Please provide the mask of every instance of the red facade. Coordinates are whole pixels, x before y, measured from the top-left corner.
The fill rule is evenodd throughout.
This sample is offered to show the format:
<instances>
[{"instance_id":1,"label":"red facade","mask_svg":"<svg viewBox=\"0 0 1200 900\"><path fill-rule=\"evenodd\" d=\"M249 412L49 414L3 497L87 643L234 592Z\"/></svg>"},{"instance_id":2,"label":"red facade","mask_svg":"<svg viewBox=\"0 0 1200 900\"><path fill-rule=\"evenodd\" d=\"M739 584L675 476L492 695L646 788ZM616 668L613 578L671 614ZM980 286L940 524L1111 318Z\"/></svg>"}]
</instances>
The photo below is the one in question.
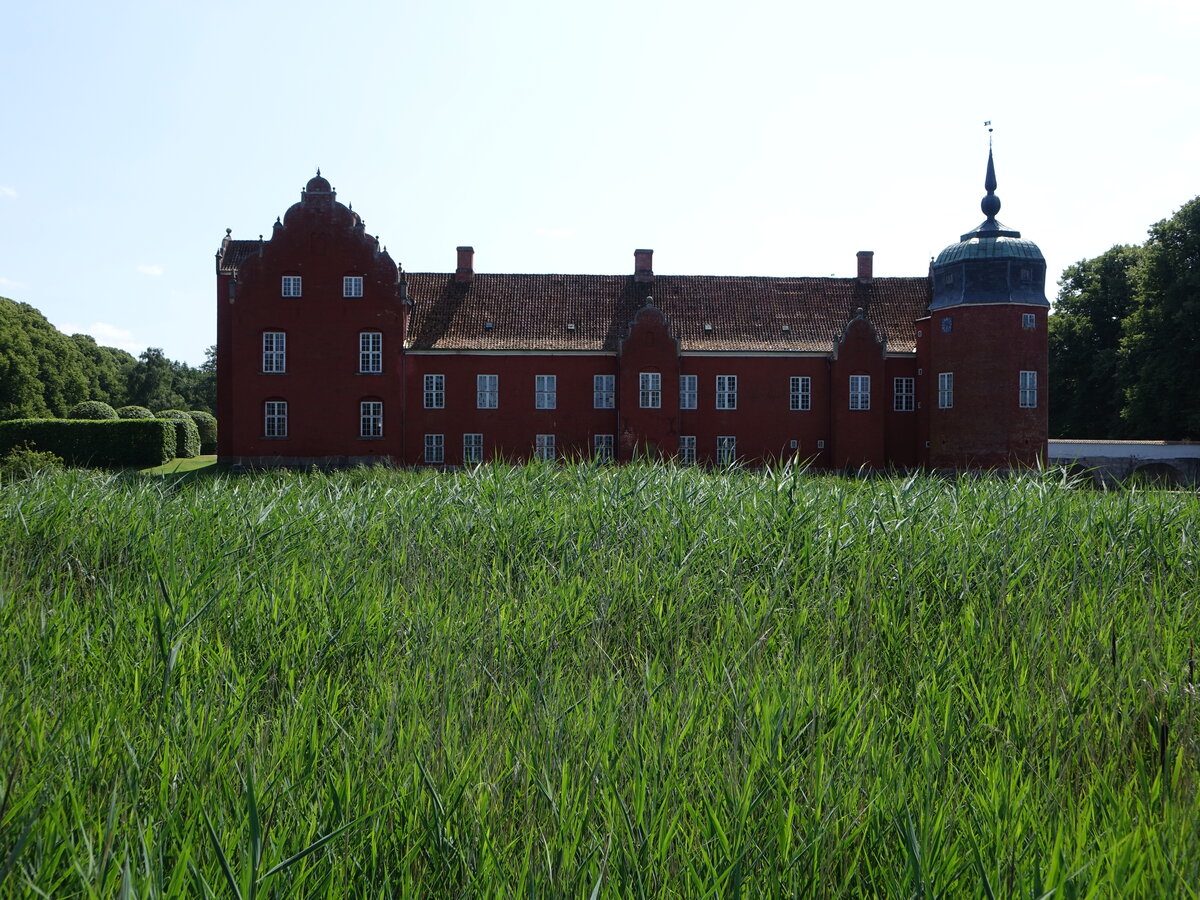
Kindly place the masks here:
<instances>
[{"instance_id":1,"label":"red facade","mask_svg":"<svg viewBox=\"0 0 1200 900\"><path fill-rule=\"evenodd\" d=\"M733 278L654 275L651 250L636 250L634 272L627 276L495 275L474 272L473 249L460 247L454 272L404 274L319 175L274 227L270 240L225 240L218 252L218 410L221 460L249 465L340 465L378 461L404 465L456 466L490 459L663 457L714 465L736 459L751 466L798 458L823 468L1007 467L1034 463L1044 455L1046 435L1046 301L944 296L939 267L919 278L873 278L870 253L859 253L856 278ZM953 404L939 406L939 373L953 372ZM974 263L959 248L951 261L971 279Z\"/></svg>"}]
</instances>

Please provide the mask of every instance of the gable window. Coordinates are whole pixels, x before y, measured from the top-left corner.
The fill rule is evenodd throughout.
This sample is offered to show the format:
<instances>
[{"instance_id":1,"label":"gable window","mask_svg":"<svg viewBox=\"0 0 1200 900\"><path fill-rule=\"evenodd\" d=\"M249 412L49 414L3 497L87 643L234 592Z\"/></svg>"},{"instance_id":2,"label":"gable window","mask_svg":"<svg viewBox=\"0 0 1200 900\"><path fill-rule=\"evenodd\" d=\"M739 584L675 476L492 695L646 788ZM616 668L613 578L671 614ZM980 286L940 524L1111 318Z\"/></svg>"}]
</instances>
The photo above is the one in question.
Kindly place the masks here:
<instances>
[{"instance_id":1,"label":"gable window","mask_svg":"<svg viewBox=\"0 0 1200 900\"><path fill-rule=\"evenodd\" d=\"M1019 407L1024 408L1036 408L1038 404L1037 389L1037 371L1019 371Z\"/></svg>"},{"instance_id":2,"label":"gable window","mask_svg":"<svg viewBox=\"0 0 1200 900\"><path fill-rule=\"evenodd\" d=\"M953 408L953 372L938 374L938 409L948 409Z\"/></svg>"},{"instance_id":3,"label":"gable window","mask_svg":"<svg viewBox=\"0 0 1200 900\"><path fill-rule=\"evenodd\" d=\"M807 376L791 376L790 380L789 401L789 409L795 411L811 411L811 378Z\"/></svg>"},{"instance_id":4,"label":"gable window","mask_svg":"<svg viewBox=\"0 0 1200 900\"><path fill-rule=\"evenodd\" d=\"M289 275L284 275L282 278L282 286L281 291L283 297L302 297L302 281L301 276Z\"/></svg>"},{"instance_id":5,"label":"gable window","mask_svg":"<svg viewBox=\"0 0 1200 900\"><path fill-rule=\"evenodd\" d=\"M867 375L850 375L849 380L849 410L870 411L870 403L871 377Z\"/></svg>"},{"instance_id":6,"label":"gable window","mask_svg":"<svg viewBox=\"0 0 1200 900\"><path fill-rule=\"evenodd\" d=\"M719 410L733 410L737 408L737 375L717 375L716 380L716 399L715 408Z\"/></svg>"},{"instance_id":7,"label":"gable window","mask_svg":"<svg viewBox=\"0 0 1200 900\"><path fill-rule=\"evenodd\" d=\"M286 332L263 332L262 373L279 374L286 372Z\"/></svg>"},{"instance_id":8,"label":"gable window","mask_svg":"<svg viewBox=\"0 0 1200 900\"><path fill-rule=\"evenodd\" d=\"M614 458L614 435L610 434L596 434L594 437L594 457L597 462L611 462Z\"/></svg>"},{"instance_id":9,"label":"gable window","mask_svg":"<svg viewBox=\"0 0 1200 900\"><path fill-rule=\"evenodd\" d=\"M915 379L911 377L896 377L894 381L894 392L893 411L915 411Z\"/></svg>"},{"instance_id":10,"label":"gable window","mask_svg":"<svg viewBox=\"0 0 1200 900\"><path fill-rule=\"evenodd\" d=\"M537 460L544 461L553 461L556 457L556 436L553 434L537 434L535 438L535 456Z\"/></svg>"},{"instance_id":11,"label":"gable window","mask_svg":"<svg viewBox=\"0 0 1200 900\"><path fill-rule=\"evenodd\" d=\"M1036 318L1034 313L1022 313L1022 328L1026 330L1033 330L1036 326Z\"/></svg>"},{"instance_id":12,"label":"gable window","mask_svg":"<svg viewBox=\"0 0 1200 900\"><path fill-rule=\"evenodd\" d=\"M383 436L383 404L380 400L360 401L360 437L367 438L378 438Z\"/></svg>"},{"instance_id":13,"label":"gable window","mask_svg":"<svg viewBox=\"0 0 1200 900\"><path fill-rule=\"evenodd\" d=\"M693 465L696 461L696 436L681 435L679 438L679 452L678 456L680 464Z\"/></svg>"},{"instance_id":14,"label":"gable window","mask_svg":"<svg viewBox=\"0 0 1200 900\"><path fill-rule=\"evenodd\" d=\"M424 409L442 409L445 405L445 376L441 374L426 374L424 378Z\"/></svg>"},{"instance_id":15,"label":"gable window","mask_svg":"<svg viewBox=\"0 0 1200 900\"><path fill-rule=\"evenodd\" d=\"M362 332L359 336L359 372L365 374L378 374L383 372L382 359L382 332Z\"/></svg>"},{"instance_id":16,"label":"gable window","mask_svg":"<svg viewBox=\"0 0 1200 900\"><path fill-rule=\"evenodd\" d=\"M718 465L732 465L736 460L736 436L718 436L717 441L717 461Z\"/></svg>"},{"instance_id":17,"label":"gable window","mask_svg":"<svg viewBox=\"0 0 1200 900\"><path fill-rule=\"evenodd\" d=\"M639 404L641 408L661 408L661 373L643 372L639 374Z\"/></svg>"},{"instance_id":18,"label":"gable window","mask_svg":"<svg viewBox=\"0 0 1200 900\"><path fill-rule=\"evenodd\" d=\"M556 409L556 375L536 375L535 380L535 409Z\"/></svg>"},{"instance_id":19,"label":"gable window","mask_svg":"<svg viewBox=\"0 0 1200 900\"><path fill-rule=\"evenodd\" d=\"M345 276L343 279L343 298L361 298L363 295L363 276Z\"/></svg>"},{"instance_id":20,"label":"gable window","mask_svg":"<svg viewBox=\"0 0 1200 900\"><path fill-rule=\"evenodd\" d=\"M273 400L264 402L264 436L270 438L286 438L288 434L288 406L286 401L278 400Z\"/></svg>"},{"instance_id":21,"label":"gable window","mask_svg":"<svg viewBox=\"0 0 1200 900\"><path fill-rule=\"evenodd\" d=\"M424 462L428 464L444 464L444 434L424 434Z\"/></svg>"},{"instance_id":22,"label":"gable window","mask_svg":"<svg viewBox=\"0 0 1200 900\"><path fill-rule=\"evenodd\" d=\"M598 409L610 409L615 408L615 375L595 375L593 379L593 408Z\"/></svg>"},{"instance_id":23,"label":"gable window","mask_svg":"<svg viewBox=\"0 0 1200 900\"><path fill-rule=\"evenodd\" d=\"M680 409L698 409L698 376L694 375L680 375Z\"/></svg>"},{"instance_id":24,"label":"gable window","mask_svg":"<svg viewBox=\"0 0 1200 900\"><path fill-rule=\"evenodd\" d=\"M483 462L483 435L479 433L465 433L463 436L463 464Z\"/></svg>"},{"instance_id":25,"label":"gable window","mask_svg":"<svg viewBox=\"0 0 1200 900\"><path fill-rule=\"evenodd\" d=\"M478 374L477 379L477 409L498 409L498 375L492 374Z\"/></svg>"}]
</instances>

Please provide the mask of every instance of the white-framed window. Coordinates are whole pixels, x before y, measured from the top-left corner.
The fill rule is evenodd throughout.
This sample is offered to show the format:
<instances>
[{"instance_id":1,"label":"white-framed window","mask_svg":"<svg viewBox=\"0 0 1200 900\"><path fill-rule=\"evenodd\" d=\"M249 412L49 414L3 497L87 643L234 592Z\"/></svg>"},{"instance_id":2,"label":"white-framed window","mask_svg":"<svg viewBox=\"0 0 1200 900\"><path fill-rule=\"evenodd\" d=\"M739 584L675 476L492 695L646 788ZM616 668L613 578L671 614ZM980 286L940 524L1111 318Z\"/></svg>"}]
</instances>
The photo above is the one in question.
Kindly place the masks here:
<instances>
[{"instance_id":1,"label":"white-framed window","mask_svg":"<svg viewBox=\"0 0 1200 900\"><path fill-rule=\"evenodd\" d=\"M1019 407L1024 408L1036 408L1038 404L1037 377L1037 371L1019 371Z\"/></svg>"},{"instance_id":2,"label":"white-framed window","mask_svg":"<svg viewBox=\"0 0 1200 900\"><path fill-rule=\"evenodd\" d=\"M383 405L382 401L369 400L360 402L360 437L367 438L378 438L383 436Z\"/></svg>"},{"instance_id":3,"label":"white-framed window","mask_svg":"<svg viewBox=\"0 0 1200 900\"><path fill-rule=\"evenodd\" d=\"M641 372L639 376L639 408L661 408L661 374L653 372Z\"/></svg>"},{"instance_id":4,"label":"white-framed window","mask_svg":"<svg viewBox=\"0 0 1200 900\"><path fill-rule=\"evenodd\" d=\"M680 409L698 409L698 376L694 375L681 375L679 388L680 392Z\"/></svg>"},{"instance_id":5,"label":"white-framed window","mask_svg":"<svg viewBox=\"0 0 1200 900\"><path fill-rule=\"evenodd\" d=\"M719 410L733 410L737 408L737 375L716 375L716 399L715 408Z\"/></svg>"},{"instance_id":6,"label":"white-framed window","mask_svg":"<svg viewBox=\"0 0 1200 900\"><path fill-rule=\"evenodd\" d=\"M361 332L359 336L359 372L365 374L378 374L383 372L382 353L382 332Z\"/></svg>"},{"instance_id":7,"label":"white-framed window","mask_svg":"<svg viewBox=\"0 0 1200 900\"><path fill-rule=\"evenodd\" d=\"M680 464L691 465L695 464L696 460L696 436L686 435L679 436L679 450L678 457Z\"/></svg>"},{"instance_id":8,"label":"white-framed window","mask_svg":"<svg viewBox=\"0 0 1200 900\"><path fill-rule=\"evenodd\" d=\"M556 459L556 436L553 434L537 434L535 438L535 456L537 460L544 461L552 461Z\"/></svg>"},{"instance_id":9,"label":"white-framed window","mask_svg":"<svg viewBox=\"0 0 1200 900\"><path fill-rule=\"evenodd\" d=\"M463 452L462 456L464 464L479 463L483 462L483 435L480 433L463 433Z\"/></svg>"},{"instance_id":10,"label":"white-framed window","mask_svg":"<svg viewBox=\"0 0 1200 900\"><path fill-rule=\"evenodd\" d=\"M596 434L593 441L594 457L597 462L611 462L614 458L614 435L610 434Z\"/></svg>"},{"instance_id":11,"label":"white-framed window","mask_svg":"<svg viewBox=\"0 0 1200 900\"><path fill-rule=\"evenodd\" d=\"M954 377L952 372L946 372L938 374L938 409L949 409L953 408L953 379Z\"/></svg>"},{"instance_id":12,"label":"white-framed window","mask_svg":"<svg viewBox=\"0 0 1200 900\"><path fill-rule=\"evenodd\" d=\"M444 464L444 434L424 434L424 462L428 464Z\"/></svg>"},{"instance_id":13,"label":"white-framed window","mask_svg":"<svg viewBox=\"0 0 1200 900\"><path fill-rule=\"evenodd\" d=\"M615 375L594 375L593 380L593 408L598 409L615 409Z\"/></svg>"},{"instance_id":14,"label":"white-framed window","mask_svg":"<svg viewBox=\"0 0 1200 900\"><path fill-rule=\"evenodd\" d=\"M791 376L789 380L789 409L795 411L811 411L811 376Z\"/></svg>"},{"instance_id":15,"label":"white-framed window","mask_svg":"<svg viewBox=\"0 0 1200 900\"><path fill-rule=\"evenodd\" d=\"M278 374L286 372L286 332L263 332L262 363L262 373Z\"/></svg>"},{"instance_id":16,"label":"white-framed window","mask_svg":"<svg viewBox=\"0 0 1200 900\"><path fill-rule=\"evenodd\" d=\"M867 375L850 375L849 380L849 410L870 411L871 376Z\"/></svg>"},{"instance_id":17,"label":"white-framed window","mask_svg":"<svg viewBox=\"0 0 1200 900\"><path fill-rule=\"evenodd\" d=\"M443 409L445 405L445 376L441 374L426 374L424 378L424 396L423 404L425 409Z\"/></svg>"},{"instance_id":18,"label":"white-framed window","mask_svg":"<svg viewBox=\"0 0 1200 900\"><path fill-rule=\"evenodd\" d=\"M293 275L284 275L282 278L281 292L283 297L302 297L302 280L301 276Z\"/></svg>"},{"instance_id":19,"label":"white-framed window","mask_svg":"<svg viewBox=\"0 0 1200 900\"><path fill-rule=\"evenodd\" d=\"M288 405L286 401L278 400L272 400L264 402L264 436L270 438L286 438L288 434Z\"/></svg>"},{"instance_id":20,"label":"white-framed window","mask_svg":"<svg viewBox=\"0 0 1200 900\"><path fill-rule=\"evenodd\" d=\"M477 409L498 409L498 374L478 374L476 379L477 385Z\"/></svg>"},{"instance_id":21,"label":"white-framed window","mask_svg":"<svg viewBox=\"0 0 1200 900\"><path fill-rule=\"evenodd\" d=\"M1034 313L1022 313L1022 328L1026 330L1033 330L1036 326L1036 318Z\"/></svg>"},{"instance_id":22,"label":"white-framed window","mask_svg":"<svg viewBox=\"0 0 1200 900\"><path fill-rule=\"evenodd\" d=\"M344 276L343 281L343 298L361 298L363 295L363 276Z\"/></svg>"},{"instance_id":23,"label":"white-framed window","mask_svg":"<svg viewBox=\"0 0 1200 900\"><path fill-rule=\"evenodd\" d=\"M894 380L893 411L915 411L915 379L911 377L896 377Z\"/></svg>"},{"instance_id":24,"label":"white-framed window","mask_svg":"<svg viewBox=\"0 0 1200 900\"><path fill-rule=\"evenodd\" d=\"M736 436L717 436L717 465L730 465L736 462Z\"/></svg>"},{"instance_id":25,"label":"white-framed window","mask_svg":"<svg viewBox=\"0 0 1200 900\"><path fill-rule=\"evenodd\" d=\"M556 375L535 375L535 409L556 409Z\"/></svg>"}]
</instances>

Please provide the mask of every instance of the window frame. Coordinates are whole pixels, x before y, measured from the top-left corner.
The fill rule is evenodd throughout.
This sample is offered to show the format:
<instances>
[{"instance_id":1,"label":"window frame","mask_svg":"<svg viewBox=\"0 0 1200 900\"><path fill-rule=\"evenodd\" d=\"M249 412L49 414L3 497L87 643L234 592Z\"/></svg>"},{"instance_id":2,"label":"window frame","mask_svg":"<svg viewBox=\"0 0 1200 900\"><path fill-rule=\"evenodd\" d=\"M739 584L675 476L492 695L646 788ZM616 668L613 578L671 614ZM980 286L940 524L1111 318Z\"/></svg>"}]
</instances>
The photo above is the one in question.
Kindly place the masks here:
<instances>
[{"instance_id":1,"label":"window frame","mask_svg":"<svg viewBox=\"0 0 1200 900\"><path fill-rule=\"evenodd\" d=\"M544 434L540 433L535 435L534 452L536 461L551 462L557 459L556 434Z\"/></svg>"},{"instance_id":2,"label":"window frame","mask_svg":"<svg viewBox=\"0 0 1200 900\"><path fill-rule=\"evenodd\" d=\"M811 411L811 376L789 376L789 410L794 411Z\"/></svg>"},{"instance_id":3,"label":"window frame","mask_svg":"<svg viewBox=\"0 0 1200 900\"><path fill-rule=\"evenodd\" d=\"M915 412L915 377L905 376L899 376L893 378L893 411L900 412Z\"/></svg>"},{"instance_id":4,"label":"window frame","mask_svg":"<svg viewBox=\"0 0 1200 900\"><path fill-rule=\"evenodd\" d=\"M361 400L359 417L360 421L359 437L363 439L372 439L383 438L383 402L379 400Z\"/></svg>"},{"instance_id":5,"label":"window frame","mask_svg":"<svg viewBox=\"0 0 1200 900\"><path fill-rule=\"evenodd\" d=\"M737 375L716 375L716 384L715 407L718 410L737 410Z\"/></svg>"},{"instance_id":6,"label":"window frame","mask_svg":"<svg viewBox=\"0 0 1200 900\"><path fill-rule=\"evenodd\" d=\"M612 374L595 374L593 378L593 409L615 409L616 384L616 376Z\"/></svg>"},{"instance_id":7,"label":"window frame","mask_svg":"<svg viewBox=\"0 0 1200 900\"><path fill-rule=\"evenodd\" d=\"M476 409L499 409L499 374L476 374Z\"/></svg>"},{"instance_id":8,"label":"window frame","mask_svg":"<svg viewBox=\"0 0 1200 900\"><path fill-rule=\"evenodd\" d=\"M444 433L424 433L424 463L428 465L445 465L445 450Z\"/></svg>"},{"instance_id":9,"label":"window frame","mask_svg":"<svg viewBox=\"0 0 1200 900\"><path fill-rule=\"evenodd\" d=\"M848 408L852 411L871 411L871 375L858 374L849 376Z\"/></svg>"},{"instance_id":10,"label":"window frame","mask_svg":"<svg viewBox=\"0 0 1200 900\"><path fill-rule=\"evenodd\" d=\"M1019 370L1019 408L1026 409L1037 409L1038 403L1037 370Z\"/></svg>"},{"instance_id":11,"label":"window frame","mask_svg":"<svg viewBox=\"0 0 1200 900\"><path fill-rule=\"evenodd\" d=\"M553 374L546 375L535 375L535 410L556 410L557 388L557 376Z\"/></svg>"},{"instance_id":12,"label":"window frame","mask_svg":"<svg viewBox=\"0 0 1200 900\"><path fill-rule=\"evenodd\" d=\"M359 374L383 374L382 332L372 331L364 331L359 333Z\"/></svg>"},{"instance_id":13,"label":"window frame","mask_svg":"<svg viewBox=\"0 0 1200 900\"><path fill-rule=\"evenodd\" d=\"M263 407L264 415L264 438L273 439L285 439L289 437L288 404L287 400L266 400Z\"/></svg>"},{"instance_id":14,"label":"window frame","mask_svg":"<svg viewBox=\"0 0 1200 900\"><path fill-rule=\"evenodd\" d=\"M737 440L736 435L719 435L717 438L716 449L717 447L716 460L718 466L727 466L735 464L737 460Z\"/></svg>"},{"instance_id":15,"label":"window frame","mask_svg":"<svg viewBox=\"0 0 1200 900\"><path fill-rule=\"evenodd\" d=\"M693 410L698 409L698 375L680 375L680 383L679 387L680 397L680 403L679 407L681 410L688 409Z\"/></svg>"},{"instance_id":16,"label":"window frame","mask_svg":"<svg viewBox=\"0 0 1200 900\"><path fill-rule=\"evenodd\" d=\"M483 463L483 433L464 433L463 438L462 459L464 464Z\"/></svg>"},{"instance_id":17,"label":"window frame","mask_svg":"<svg viewBox=\"0 0 1200 900\"><path fill-rule=\"evenodd\" d=\"M343 298L363 298L363 276L358 275L356 276L343 276Z\"/></svg>"},{"instance_id":18,"label":"window frame","mask_svg":"<svg viewBox=\"0 0 1200 900\"><path fill-rule=\"evenodd\" d=\"M611 434L595 434L593 437L593 459L597 462L613 462L615 458L615 435Z\"/></svg>"},{"instance_id":19,"label":"window frame","mask_svg":"<svg viewBox=\"0 0 1200 900\"><path fill-rule=\"evenodd\" d=\"M697 460L696 451L696 435L679 435L679 444L678 457L680 465L695 465Z\"/></svg>"},{"instance_id":20,"label":"window frame","mask_svg":"<svg viewBox=\"0 0 1200 900\"><path fill-rule=\"evenodd\" d=\"M432 410L445 408L445 375L440 373L424 374L423 383L423 408Z\"/></svg>"},{"instance_id":21,"label":"window frame","mask_svg":"<svg viewBox=\"0 0 1200 900\"><path fill-rule=\"evenodd\" d=\"M286 298L298 298L302 297L302 276L298 275L281 275L281 297Z\"/></svg>"},{"instance_id":22,"label":"window frame","mask_svg":"<svg viewBox=\"0 0 1200 900\"><path fill-rule=\"evenodd\" d=\"M1036 330L1036 315L1031 312L1022 313L1022 330Z\"/></svg>"},{"instance_id":23,"label":"window frame","mask_svg":"<svg viewBox=\"0 0 1200 900\"><path fill-rule=\"evenodd\" d=\"M286 331L262 331L263 344L262 349L261 373L266 374L286 374Z\"/></svg>"},{"instance_id":24,"label":"window frame","mask_svg":"<svg viewBox=\"0 0 1200 900\"><path fill-rule=\"evenodd\" d=\"M639 372L639 408L646 409L659 409L662 405L662 377L660 372Z\"/></svg>"},{"instance_id":25,"label":"window frame","mask_svg":"<svg viewBox=\"0 0 1200 900\"><path fill-rule=\"evenodd\" d=\"M938 409L953 409L954 377L954 372L940 372L938 375Z\"/></svg>"}]
</instances>

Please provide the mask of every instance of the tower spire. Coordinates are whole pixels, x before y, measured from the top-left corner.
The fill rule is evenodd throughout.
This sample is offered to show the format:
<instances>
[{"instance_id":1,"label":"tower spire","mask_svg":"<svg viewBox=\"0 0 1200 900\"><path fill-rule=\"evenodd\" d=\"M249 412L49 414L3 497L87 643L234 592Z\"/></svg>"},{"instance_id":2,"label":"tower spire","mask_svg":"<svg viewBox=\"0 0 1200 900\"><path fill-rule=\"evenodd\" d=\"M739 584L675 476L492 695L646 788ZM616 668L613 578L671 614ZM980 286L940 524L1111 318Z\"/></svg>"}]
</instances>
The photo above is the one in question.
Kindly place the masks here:
<instances>
[{"instance_id":1,"label":"tower spire","mask_svg":"<svg viewBox=\"0 0 1200 900\"><path fill-rule=\"evenodd\" d=\"M985 189L987 193L981 202L981 209L989 222L995 222L995 218L1001 207L1001 201L995 193L997 185L990 136L989 139L989 150L985 182Z\"/></svg>"}]
</instances>

